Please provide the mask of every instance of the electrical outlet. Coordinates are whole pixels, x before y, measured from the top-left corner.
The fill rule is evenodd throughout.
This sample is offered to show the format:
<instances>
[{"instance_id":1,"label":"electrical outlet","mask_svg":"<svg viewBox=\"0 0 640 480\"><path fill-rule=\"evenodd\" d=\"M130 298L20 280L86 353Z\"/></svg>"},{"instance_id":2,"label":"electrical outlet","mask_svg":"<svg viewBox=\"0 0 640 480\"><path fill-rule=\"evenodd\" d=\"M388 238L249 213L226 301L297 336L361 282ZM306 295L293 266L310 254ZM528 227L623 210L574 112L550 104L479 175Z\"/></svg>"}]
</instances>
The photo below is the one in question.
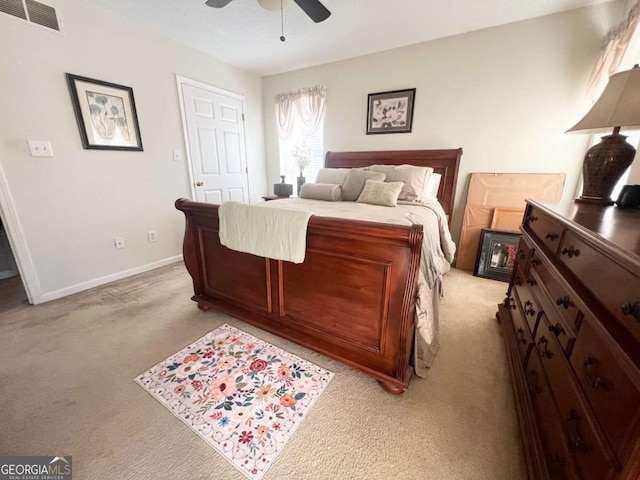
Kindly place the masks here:
<instances>
[{"instance_id":1,"label":"electrical outlet","mask_svg":"<svg viewBox=\"0 0 640 480\"><path fill-rule=\"evenodd\" d=\"M123 237L115 237L114 240L115 247L118 249L124 249L125 247L125 241Z\"/></svg>"},{"instance_id":2,"label":"electrical outlet","mask_svg":"<svg viewBox=\"0 0 640 480\"><path fill-rule=\"evenodd\" d=\"M149 243L153 243L157 241L157 234L155 230L151 230L147 232L148 237L148 241Z\"/></svg>"},{"instance_id":3,"label":"electrical outlet","mask_svg":"<svg viewBox=\"0 0 640 480\"><path fill-rule=\"evenodd\" d=\"M29 150L30 148L30 153L32 157L53 157L53 153L52 148L50 141L28 140Z\"/></svg>"},{"instance_id":4,"label":"electrical outlet","mask_svg":"<svg viewBox=\"0 0 640 480\"><path fill-rule=\"evenodd\" d=\"M173 161L178 163L182 161L182 155L180 150L175 149L172 151L173 155Z\"/></svg>"}]
</instances>

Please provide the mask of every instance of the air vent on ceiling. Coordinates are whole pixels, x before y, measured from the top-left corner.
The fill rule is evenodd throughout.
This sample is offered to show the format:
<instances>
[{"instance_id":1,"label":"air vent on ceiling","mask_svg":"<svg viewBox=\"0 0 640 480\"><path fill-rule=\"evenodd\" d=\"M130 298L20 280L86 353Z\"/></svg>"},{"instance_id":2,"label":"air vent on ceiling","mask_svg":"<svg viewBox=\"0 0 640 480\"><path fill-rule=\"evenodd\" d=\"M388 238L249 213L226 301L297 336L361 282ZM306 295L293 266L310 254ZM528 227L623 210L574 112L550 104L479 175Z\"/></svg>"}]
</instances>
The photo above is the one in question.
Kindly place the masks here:
<instances>
[{"instance_id":1,"label":"air vent on ceiling","mask_svg":"<svg viewBox=\"0 0 640 480\"><path fill-rule=\"evenodd\" d=\"M0 12L2 12L22 19L27 20L25 9L24 5L22 0L0 0Z\"/></svg>"},{"instance_id":2,"label":"air vent on ceiling","mask_svg":"<svg viewBox=\"0 0 640 480\"><path fill-rule=\"evenodd\" d=\"M34 0L26 0L27 11L31 22L41 25L45 27L59 31L59 27L55 9L49 6Z\"/></svg>"},{"instance_id":3,"label":"air vent on ceiling","mask_svg":"<svg viewBox=\"0 0 640 480\"><path fill-rule=\"evenodd\" d=\"M35 0L0 0L0 12L13 16L13 17L25 20L30 23L44 27L51 30L61 31L59 19L55 8Z\"/></svg>"}]
</instances>

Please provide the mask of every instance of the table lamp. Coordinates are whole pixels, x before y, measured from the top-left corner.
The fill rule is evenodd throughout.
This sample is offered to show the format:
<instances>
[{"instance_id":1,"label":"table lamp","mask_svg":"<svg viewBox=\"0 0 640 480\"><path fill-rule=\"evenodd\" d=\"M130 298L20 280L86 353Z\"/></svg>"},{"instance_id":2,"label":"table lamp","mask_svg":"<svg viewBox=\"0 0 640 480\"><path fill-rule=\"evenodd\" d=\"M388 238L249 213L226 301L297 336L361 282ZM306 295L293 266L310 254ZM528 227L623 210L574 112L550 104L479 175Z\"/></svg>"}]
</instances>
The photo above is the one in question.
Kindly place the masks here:
<instances>
[{"instance_id":1,"label":"table lamp","mask_svg":"<svg viewBox=\"0 0 640 480\"><path fill-rule=\"evenodd\" d=\"M636 149L626 141L626 136L619 134L621 127L640 127L640 69L636 64L632 69L620 72L610 76L607 86L600 97L587 114L567 132L599 133L613 128L612 134L601 137L602 141L588 150L583 163L583 177L584 181L582 195L574 201L579 202L609 205L614 203L610 195L621 177L633 161Z\"/></svg>"}]
</instances>

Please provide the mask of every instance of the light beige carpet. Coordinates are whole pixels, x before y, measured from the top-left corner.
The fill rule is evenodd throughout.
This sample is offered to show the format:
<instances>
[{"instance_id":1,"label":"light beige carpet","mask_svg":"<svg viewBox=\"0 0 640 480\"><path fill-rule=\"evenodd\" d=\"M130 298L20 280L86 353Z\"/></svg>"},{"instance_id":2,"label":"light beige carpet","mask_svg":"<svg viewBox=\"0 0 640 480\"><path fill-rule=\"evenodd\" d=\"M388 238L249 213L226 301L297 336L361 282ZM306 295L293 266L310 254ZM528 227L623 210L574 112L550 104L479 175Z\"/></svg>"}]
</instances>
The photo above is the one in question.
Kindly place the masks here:
<instances>
[{"instance_id":1,"label":"light beige carpet","mask_svg":"<svg viewBox=\"0 0 640 480\"><path fill-rule=\"evenodd\" d=\"M494 315L508 285L454 270L445 276L445 296L441 304L441 348L427 379L414 378L405 395L390 396L372 379L341 364L227 316L211 312L201 312L191 300L191 280L181 263L42 305L0 313L0 454L45 455L73 455L75 479L244 479L241 474L191 430L133 382L132 378L225 322L336 373L333 380L270 469L264 479L432 479L515 480L526 477L503 342Z\"/></svg>"}]
</instances>

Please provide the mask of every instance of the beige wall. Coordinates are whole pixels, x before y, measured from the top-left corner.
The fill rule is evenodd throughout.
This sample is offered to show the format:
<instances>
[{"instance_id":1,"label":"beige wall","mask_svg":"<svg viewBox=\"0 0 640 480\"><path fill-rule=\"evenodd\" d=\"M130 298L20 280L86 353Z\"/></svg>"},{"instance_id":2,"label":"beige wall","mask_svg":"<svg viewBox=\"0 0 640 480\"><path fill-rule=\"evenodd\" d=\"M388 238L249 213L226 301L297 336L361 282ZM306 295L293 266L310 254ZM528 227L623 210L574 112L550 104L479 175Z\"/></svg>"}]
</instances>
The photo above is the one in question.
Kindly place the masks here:
<instances>
[{"instance_id":1,"label":"beige wall","mask_svg":"<svg viewBox=\"0 0 640 480\"><path fill-rule=\"evenodd\" d=\"M470 172L567 173L566 198L574 195L589 135L564 134L589 109L584 96L588 78L598 53L601 39L611 25L621 18L622 2L608 4L511 24L344 61L263 78L263 97L268 178L270 184L278 180L278 141L273 116L275 94L310 85L323 84L327 86L327 113L325 125L325 150L351 150L420 149L464 147L457 190L456 207L452 227L454 238L458 238ZM366 136L365 131L368 93L392 90L417 87L413 133Z\"/></svg>"},{"instance_id":2,"label":"beige wall","mask_svg":"<svg viewBox=\"0 0 640 480\"><path fill-rule=\"evenodd\" d=\"M6 199L0 210L6 218L9 198L15 210L19 228L14 228L14 237L20 229L24 234L22 249L33 268L34 301L48 300L178 259L181 252L184 223L183 215L172 206L177 198L191 196L187 162L176 163L172 159L172 149L185 150L175 75L180 75L245 95L247 146L252 200L265 193L266 187L260 78L229 66L199 52L186 48L88 2L60 0L55 3L64 22L67 35L58 35L0 15L0 102L2 114L0 133L0 177L3 172L9 187L0 197ZM144 152L124 152L83 150L65 78L65 72L130 86L134 92L144 148ZM32 158L27 151L27 139L51 140L55 158ZM116 251L112 241L117 236L125 237L126 249ZM147 230L157 230L158 243L147 243Z\"/></svg>"}]
</instances>

